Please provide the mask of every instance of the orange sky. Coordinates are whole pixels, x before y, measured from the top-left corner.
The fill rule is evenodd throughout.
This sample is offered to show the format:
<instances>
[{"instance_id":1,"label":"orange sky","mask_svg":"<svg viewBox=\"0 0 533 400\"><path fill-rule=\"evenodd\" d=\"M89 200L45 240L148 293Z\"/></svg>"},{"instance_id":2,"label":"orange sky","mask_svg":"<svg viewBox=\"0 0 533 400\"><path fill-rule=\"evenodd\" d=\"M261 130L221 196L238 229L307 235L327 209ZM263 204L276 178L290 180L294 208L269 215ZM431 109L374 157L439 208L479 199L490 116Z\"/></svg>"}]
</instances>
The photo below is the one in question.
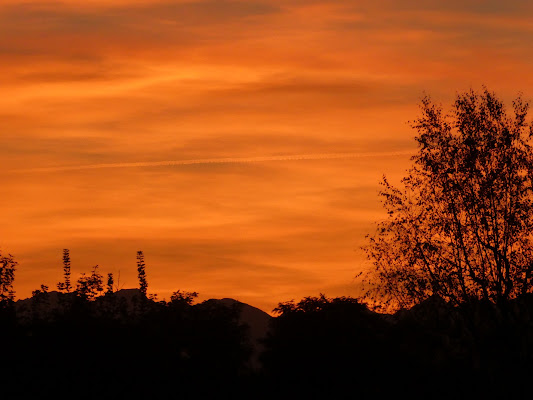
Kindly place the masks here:
<instances>
[{"instance_id":1,"label":"orange sky","mask_svg":"<svg viewBox=\"0 0 533 400\"><path fill-rule=\"evenodd\" d=\"M533 96L532 6L526 1L280 1L168 1L59 1L3 0L0 6L0 146L1 150L0 249L20 261L15 284L18 298L26 297L43 282L54 289L62 274L61 249L70 248L74 277L98 264L103 273L120 271L123 287L136 287L135 251L144 250L150 291L166 298L177 289L200 292L201 298L232 297L270 311L278 302L323 293L330 296L359 294L355 275L369 265L359 248L383 214L377 193L384 172L395 182L409 165L409 152L417 149L407 121L417 117L417 104L425 91L447 106L457 92L486 85L508 101L521 91L527 100ZM240 162L200 162L183 166L179 161L225 158ZM351 153L351 158L320 157L331 153ZM104 168L63 168L101 165L111 164ZM291 155L307 155L306 159L292 159ZM161 161L177 161L168 165L157 165Z\"/></svg>"}]
</instances>

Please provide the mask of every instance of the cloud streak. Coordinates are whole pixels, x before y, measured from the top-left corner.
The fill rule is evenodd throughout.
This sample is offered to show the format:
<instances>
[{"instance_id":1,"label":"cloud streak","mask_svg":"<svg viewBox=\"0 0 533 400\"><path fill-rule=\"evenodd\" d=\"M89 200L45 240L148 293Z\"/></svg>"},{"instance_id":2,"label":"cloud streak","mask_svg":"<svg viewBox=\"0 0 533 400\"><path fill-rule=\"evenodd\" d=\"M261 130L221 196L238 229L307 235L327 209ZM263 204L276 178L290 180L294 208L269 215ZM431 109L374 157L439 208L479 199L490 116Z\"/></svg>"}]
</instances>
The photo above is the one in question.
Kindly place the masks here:
<instances>
[{"instance_id":1,"label":"cloud streak","mask_svg":"<svg viewBox=\"0 0 533 400\"><path fill-rule=\"evenodd\" d=\"M68 166L45 167L15 170L18 172L56 172L82 170L118 168L154 167L173 166L203 165L212 164L238 164L255 163L279 161L294 161L317 160L323 160L353 158L384 157L388 157L408 155L413 153L410 151L393 151L391 152L337 153L313 154L303 154L291 155L269 156L243 157L209 158L184 160L173 160L146 162L105 163Z\"/></svg>"}]
</instances>

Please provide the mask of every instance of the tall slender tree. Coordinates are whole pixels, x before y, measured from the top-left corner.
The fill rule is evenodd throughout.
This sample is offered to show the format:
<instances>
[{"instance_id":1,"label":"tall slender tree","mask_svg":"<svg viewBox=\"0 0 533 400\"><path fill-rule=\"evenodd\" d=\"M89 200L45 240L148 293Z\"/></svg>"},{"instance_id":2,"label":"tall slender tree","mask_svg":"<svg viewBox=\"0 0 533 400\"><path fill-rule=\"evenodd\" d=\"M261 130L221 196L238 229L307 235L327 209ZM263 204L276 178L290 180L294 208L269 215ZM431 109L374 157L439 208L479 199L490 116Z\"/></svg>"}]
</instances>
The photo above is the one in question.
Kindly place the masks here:
<instances>
[{"instance_id":1,"label":"tall slender tree","mask_svg":"<svg viewBox=\"0 0 533 400\"><path fill-rule=\"evenodd\" d=\"M140 291L143 296L146 297L147 293L147 288L148 286L146 278L145 264L144 259L144 255L142 251L138 251L137 254L137 267Z\"/></svg>"},{"instance_id":2,"label":"tall slender tree","mask_svg":"<svg viewBox=\"0 0 533 400\"><path fill-rule=\"evenodd\" d=\"M2 306L10 303L13 301L14 297L13 283L15 274L15 270L18 263L14 260L11 254L4 256L0 252L0 306Z\"/></svg>"},{"instance_id":3,"label":"tall slender tree","mask_svg":"<svg viewBox=\"0 0 533 400\"><path fill-rule=\"evenodd\" d=\"M71 282L71 262L70 258L69 249L63 249L63 261L64 281L57 284L58 290L63 292L70 293L72 289Z\"/></svg>"}]
</instances>

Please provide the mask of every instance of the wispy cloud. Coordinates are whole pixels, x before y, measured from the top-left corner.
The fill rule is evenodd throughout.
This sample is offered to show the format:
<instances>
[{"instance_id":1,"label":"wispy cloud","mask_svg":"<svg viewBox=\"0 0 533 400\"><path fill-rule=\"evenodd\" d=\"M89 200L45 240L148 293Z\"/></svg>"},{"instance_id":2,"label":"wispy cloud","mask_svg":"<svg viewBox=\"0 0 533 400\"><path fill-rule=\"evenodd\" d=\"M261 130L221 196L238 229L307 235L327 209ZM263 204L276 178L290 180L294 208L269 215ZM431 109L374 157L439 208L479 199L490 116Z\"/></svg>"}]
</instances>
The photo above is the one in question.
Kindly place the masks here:
<instances>
[{"instance_id":1,"label":"wispy cloud","mask_svg":"<svg viewBox=\"0 0 533 400\"><path fill-rule=\"evenodd\" d=\"M53 172L96 169L117 168L161 167L168 166L202 165L209 164L228 164L255 163L279 161L325 160L351 158L384 157L402 156L412 154L410 151L395 151L393 152L378 152L356 153L337 153L315 154L305 154L272 156L260 156L243 158L241 157L216 158L197 159L185 160L170 160L164 161L142 162L110 163L79 165L46 167L15 170L17 172Z\"/></svg>"}]
</instances>

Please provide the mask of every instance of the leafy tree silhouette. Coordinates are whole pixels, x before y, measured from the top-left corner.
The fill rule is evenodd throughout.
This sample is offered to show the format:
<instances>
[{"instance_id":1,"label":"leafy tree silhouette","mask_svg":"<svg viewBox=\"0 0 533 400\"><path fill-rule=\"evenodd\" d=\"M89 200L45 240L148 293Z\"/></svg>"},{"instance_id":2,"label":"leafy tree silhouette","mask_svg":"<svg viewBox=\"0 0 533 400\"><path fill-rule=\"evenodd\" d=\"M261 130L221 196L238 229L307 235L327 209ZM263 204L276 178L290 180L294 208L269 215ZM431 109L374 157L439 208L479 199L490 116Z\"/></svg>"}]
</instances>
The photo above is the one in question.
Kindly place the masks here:
<instances>
[{"instance_id":1,"label":"leafy tree silhouette","mask_svg":"<svg viewBox=\"0 0 533 400\"><path fill-rule=\"evenodd\" d=\"M193 305L191 304L195 301L193 300L198 297L198 293L196 292L188 292L179 290L172 293L169 304L184 304L188 306Z\"/></svg>"},{"instance_id":2,"label":"leafy tree silhouette","mask_svg":"<svg viewBox=\"0 0 533 400\"><path fill-rule=\"evenodd\" d=\"M107 281L106 294L112 294L114 291L114 278L112 273L108 273L107 277Z\"/></svg>"},{"instance_id":3,"label":"leafy tree silhouette","mask_svg":"<svg viewBox=\"0 0 533 400\"><path fill-rule=\"evenodd\" d=\"M4 256L0 252L0 307L5 307L9 305L13 302L14 298L14 293L13 284L15 277L15 273L16 267L18 263L16 262L11 254Z\"/></svg>"},{"instance_id":4,"label":"leafy tree silhouette","mask_svg":"<svg viewBox=\"0 0 533 400\"><path fill-rule=\"evenodd\" d=\"M417 131L418 153L412 158L414 165L403 179L401 187L394 187L384 176L381 193L389 218L378 225L377 233L370 238L366 250L375 267L368 278L367 298L392 307L409 307L436 294L452 304L461 304L474 298L501 303L533 290L533 239L531 232L533 225L533 169L532 126L526 121L529 105L519 97L515 99L510 113L494 93L485 88L479 93L472 90L457 95L451 113L447 114L427 96L423 99L420 106L422 115L411 124Z\"/></svg>"},{"instance_id":5,"label":"leafy tree silhouette","mask_svg":"<svg viewBox=\"0 0 533 400\"><path fill-rule=\"evenodd\" d=\"M318 297L306 297L297 303L293 301L281 303L273 310L279 315L272 320L269 332L264 342L266 349L261 358L266 376L273 384L272 397L318 398L331 396L344 398L354 387L358 387L358 394L363 397L374 395L381 399L383 386L378 381L382 379L389 380L387 344L385 336L389 324L357 300L349 297L329 298L322 294Z\"/></svg>"},{"instance_id":6,"label":"leafy tree silhouette","mask_svg":"<svg viewBox=\"0 0 533 400\"><path fill-rule=\"evenodd\" d=\"M103 280L102 276L98 271L98 265L93 267L91 275L87 276L83 273L81 277L78 279L76 289L76 295L81 298L90 301L94 300L97 296L103 292Z\"/></svg>"}]
</instances>

